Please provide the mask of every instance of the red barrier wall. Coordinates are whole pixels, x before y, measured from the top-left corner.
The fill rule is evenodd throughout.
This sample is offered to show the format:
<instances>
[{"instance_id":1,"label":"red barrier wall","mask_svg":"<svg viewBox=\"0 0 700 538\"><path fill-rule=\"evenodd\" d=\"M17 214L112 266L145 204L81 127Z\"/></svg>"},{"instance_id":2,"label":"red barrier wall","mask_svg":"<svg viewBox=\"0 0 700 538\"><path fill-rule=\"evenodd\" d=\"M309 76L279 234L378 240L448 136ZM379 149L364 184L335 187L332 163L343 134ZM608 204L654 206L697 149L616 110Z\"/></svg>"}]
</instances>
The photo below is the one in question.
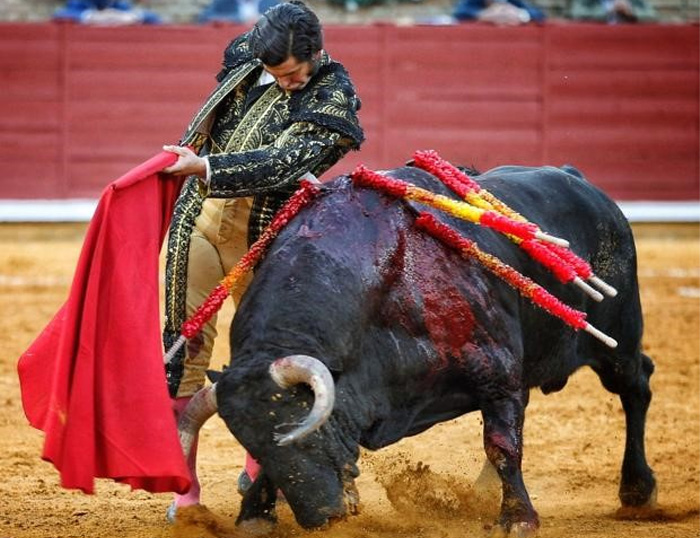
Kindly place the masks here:
<instances>
[{"instance_id":1,"label":"red barrier wall","mask_svg":"<svg viewBox=\"0 0 700 538\"><path fill-rule=\"evenodd\" d=\"M551 23L543 26L501 28L474 24L449 27L329 26L326 32L327 49L350 69L363 101L361 116L368 137L365 146L335 167L330 173L346 173L359 161L377 169L401 165L416 149L434 148L454 163L485 169L502 164L572 164L580 168L588 178L619 200L686 200L699 198L698 26L607 26ZM162 144L176 142L183 128L212 87L224 47L243 27L161 26L101 28L51 24L0 26L0 164L3 169L0 198L96 198L104 185L159 150Z\"/></svg>"}]
</instances>

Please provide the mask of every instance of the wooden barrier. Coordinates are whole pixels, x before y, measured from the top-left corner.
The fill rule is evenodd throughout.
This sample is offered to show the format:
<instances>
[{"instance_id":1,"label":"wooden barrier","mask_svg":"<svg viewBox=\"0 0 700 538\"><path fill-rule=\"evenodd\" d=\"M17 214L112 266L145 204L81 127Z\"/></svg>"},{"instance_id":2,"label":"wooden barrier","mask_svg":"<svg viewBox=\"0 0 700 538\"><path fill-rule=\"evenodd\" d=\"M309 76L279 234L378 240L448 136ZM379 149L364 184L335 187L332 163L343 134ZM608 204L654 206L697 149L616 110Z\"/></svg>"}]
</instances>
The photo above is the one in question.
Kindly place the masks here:
<instances>
[{"instance_id":1,"label":"wooden barrier","mask_svg":"<svg viewBox=\"0 0 700 538\"><path fill-rule=\"evenodd\" d=\"M327 50L349 68L364 103L360 115L368 137L365 146L336 165L329 174L345 173L361 161L374 169L400 166L417 149L435 149L452 162L485 169L502 164L574 164L591 180L619 200L697 200L700 144L698 129L698 25L610 26L552 23L541 26L503 28L474 24L444 27L332 26L326 29ZM106 184L158 151L163 143L176 143L186 123L214 85L224 45L245 28L237 26L145 26L104 28L51 24L0 25L0 158L3 171L0 199L95 198Z\"/></svg>"}]
</instances>

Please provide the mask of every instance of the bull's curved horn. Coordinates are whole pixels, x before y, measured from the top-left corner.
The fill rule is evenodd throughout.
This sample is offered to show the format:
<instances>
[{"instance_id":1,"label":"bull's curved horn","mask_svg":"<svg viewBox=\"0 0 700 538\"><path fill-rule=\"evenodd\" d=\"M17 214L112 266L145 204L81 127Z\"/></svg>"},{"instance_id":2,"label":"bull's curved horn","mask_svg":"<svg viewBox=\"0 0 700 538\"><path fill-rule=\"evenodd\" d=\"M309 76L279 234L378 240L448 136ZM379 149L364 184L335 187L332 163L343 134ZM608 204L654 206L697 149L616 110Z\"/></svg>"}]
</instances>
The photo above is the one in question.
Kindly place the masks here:
<instances>
[{"instance_id":1,"label":"bull's curved horn","mask_svg":"<svg viewBox=\"0 0 700 538\"><path fill-rule=\"evenodd\" d=\"M192 448L194 440L202 426L209 418L215 414L217 410L216 391L216 383L203 388L194 395L183 411L178 421L178 433L181 446L186 459L188 458Z\"/></svg>"},{"instance_id":2,"label":"bull's curved horn","mask_svg":"<svg viewBox=\"0 0 700 538\"><path fill-rule=\"evenodd\" d=\"M314 357L303 355L293 355L278 359L271 364L269 370L271 377L280 388L288 388L296 384L305 383L309 385L313 391L315 396L313 408L307 417L293 430L286 434L275 434L274 437L278 445L284 446L301 439L320 428L326 421L332 412L335 398L335 388L333 379L327 367L320 361Z\"/></svg>"}]
</instances>

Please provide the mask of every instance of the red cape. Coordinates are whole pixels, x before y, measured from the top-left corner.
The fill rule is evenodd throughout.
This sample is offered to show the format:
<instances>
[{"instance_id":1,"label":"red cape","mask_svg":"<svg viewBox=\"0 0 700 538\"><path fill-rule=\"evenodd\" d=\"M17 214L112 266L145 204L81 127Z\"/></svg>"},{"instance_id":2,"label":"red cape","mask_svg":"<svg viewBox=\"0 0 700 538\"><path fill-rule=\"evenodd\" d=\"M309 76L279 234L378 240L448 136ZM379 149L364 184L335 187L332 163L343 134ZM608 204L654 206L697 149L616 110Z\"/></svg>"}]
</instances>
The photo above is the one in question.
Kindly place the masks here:
<instances>
[{"instance_id":1,"label":"red cape","mask_svg":"<svg viewBox=\"0 0 700 538\"><path fill-rule=\"evenodd\" d=\"M190 488L190 476L181 450L164 371L159 308L159 253L182 181L158 172L175 161L175 154L163 152L148 160L108 186L103 193L88 229L68 299L53 319L19 360L18 367L24 411L30 423L46 433L42 458L52 462L60 473L62 486L93 493L95 478L108 478L153 492L175 491L183 494Z\"/></svg>"}]
</instances>

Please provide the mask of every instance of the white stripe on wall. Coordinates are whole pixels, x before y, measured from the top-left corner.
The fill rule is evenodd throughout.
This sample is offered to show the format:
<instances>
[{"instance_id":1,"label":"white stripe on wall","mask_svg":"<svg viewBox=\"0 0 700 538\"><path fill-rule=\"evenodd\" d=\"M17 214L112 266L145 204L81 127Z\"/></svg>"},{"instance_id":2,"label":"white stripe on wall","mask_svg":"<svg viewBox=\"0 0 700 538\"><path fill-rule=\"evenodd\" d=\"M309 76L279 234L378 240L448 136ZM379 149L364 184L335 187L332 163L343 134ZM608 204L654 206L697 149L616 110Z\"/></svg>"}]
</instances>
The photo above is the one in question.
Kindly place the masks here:
<instances>
[{"instance_id":1,"label":"white stripe on wall","mask_svg":"<svg viewBox=\"0 0 700 538\"><path fill-rule=\"evenodd\" d=\"M0 222L84 222L91 219L97 204L97 200L78 199L56 200L16 200L6 199L0 201ZM700 222L700 202L688 201L661 202L643 201L627 201L618 203L623 212L630 222Z\"/></svg>"}]
</instances>

